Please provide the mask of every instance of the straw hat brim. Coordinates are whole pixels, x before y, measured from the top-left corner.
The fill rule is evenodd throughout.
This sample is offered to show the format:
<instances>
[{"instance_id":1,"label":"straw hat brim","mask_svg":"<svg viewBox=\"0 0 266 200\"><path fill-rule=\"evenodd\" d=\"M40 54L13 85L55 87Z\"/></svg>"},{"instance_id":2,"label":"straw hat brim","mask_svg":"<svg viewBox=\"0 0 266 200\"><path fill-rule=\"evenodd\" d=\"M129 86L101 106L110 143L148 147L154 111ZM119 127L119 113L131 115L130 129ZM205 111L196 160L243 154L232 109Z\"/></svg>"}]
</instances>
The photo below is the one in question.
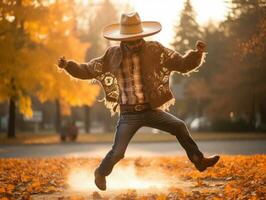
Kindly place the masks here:
<instances>
[{"instance_id":1,"label":"straw hat brim","mask_svg":"<svg viewBox=\"0 0 266 200\"><path fill-rule=\"evenodd\" d=\"M106 39L111 40L119 41L132 40L136 39L153 35L161 31L162 27L160 23L155 21L145 21L140 23L142 23L143 32L135 34L121 34L120 31L120 25L119 23L106 26L103 30L103 35Z\"/></svg>"}]
</instances>

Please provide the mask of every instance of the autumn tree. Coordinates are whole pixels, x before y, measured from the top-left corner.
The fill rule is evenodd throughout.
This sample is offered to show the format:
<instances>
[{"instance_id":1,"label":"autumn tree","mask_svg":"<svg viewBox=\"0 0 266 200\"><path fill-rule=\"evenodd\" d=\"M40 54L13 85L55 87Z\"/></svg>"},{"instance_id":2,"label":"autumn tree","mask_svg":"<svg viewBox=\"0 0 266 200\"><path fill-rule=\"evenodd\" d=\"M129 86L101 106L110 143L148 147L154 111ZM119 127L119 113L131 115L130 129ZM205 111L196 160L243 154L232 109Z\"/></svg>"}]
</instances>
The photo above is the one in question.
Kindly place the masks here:
<instances>
[{"instance_id":1,"label":"autumn tree","mask_svg":"<svg viewBox=\"0 0 266 200\"><path fill-rule=\"evenodd\" d=\"M250 126L254 128L258 126L258 122L265 123L265 113L266 109L264 104L266 91L264 79L266 70L265 65L266 56L265 47L265 16L266 6L265 1L244 1L234 0L232 3L232 10L228 19L224 25L224 30L228 37L226 44L230 45L229 52L224 51L227 56L224 61L222 70L213 77L213 91L221 91L220 95L213 96L210 108L221 116L229 118L242 118L249 122Z\"/></svg>"},{"instance_id":2,"label":"autumn tree","mask_svg":"<svg viewBox=\"0 0 266 200\"><path fill-rule=\"evenodd\" d=\"M79 37L76 24L76 19L77 19L75 3L70 1L66 4L63 0L59 1L50 4L45 23L44 23L38 28L47 27L47 31L45 34L45 38L42 42L48 50L44 56L45 62L41 74L40 89L37 94L41 102L48 101L55 101L57 109L56 126L57 131L59 132L61 127L61 114L67 115L71 114L70 106L91 106L95 101L99 93L99 85L91 84L87 81L75 80L65 73L59 71L55 66L58 58L63 55L68 59L75 59L83 63L84 57L88 43L81 43ZM52 29L48 28L50 27L55 27Z\"/></svg>"},{"instance_id":3,"label":"autumn tree","mask_svg":"<svg viewBox=\"0 0 266 200\"><path fill-rule=\"evenodd\" d=\"M82 44L79 40L75 28L75 6L74 1L58 0L53 2L45 0L41 1L13 0L9 1L1 1L0 18L0 45L1 49L0 54L0 72L1 76L0 83L0 101L9 101L9 114L8 137L15 137L15 121L16 107L17 103L21 112L29 117L32 115L31 102L30 96L37 95L41 101L54 100L58 102L58 106L62 101L66 105L91 105L94 101L99 92L99 87L83 81L72 81L69 76L59 72L55 65L59 56L64 55L69 58L77 59L83 61L85 51L88 44Z\"/></svg>"},{"instance_id":4,"label":"autumn tree","mask_svg":"<svg viewBox=\"0 0 266 200\"><path fill-rule=\"evenodd\" d=\"M179 51L180 53L184 54L187 50L195 48L196 41L202 39L203 34L196 20L196 15L192 6L190 0L186 0L184 4L184 8L182 12L181 11L180 22L175 27L175 35L172 43L171 44L175 50ZM195 74L185 80L184 88L186 88L185 97L185 104L193 104L197 106L192 107L186 106L186 112L192 114L199 117L202 113L202 104L205 100L207 92L204 87L205 92L206 92L203 99L202 93L198 93L201 91L202 87L206 86L206 82L201 78L195 78ZM173 84L180 84L182 77L176 74L173 77ZM198 89L191 89L196 88Z\"/></svg>"},{"instance_id":5,"label":"autumn tree","mask_svg":"<svg viewBox=\"0 0 266 200\"><path fill-rule=\"evenodd\" d=\"M112 23L116 23L118 20L117 13L116 9L110 0L105 0L101 3L91 2L88 4L88 8L84 8L81 12L82 20L85 22L81 23L87 25L83 29L81 36L82 41L88 42L90 45L86 51L85 60L88 61L103 54L107 47L110 46L110 42L102 37L102 29L107 25ZM89 133L90 125L90 107L85 105L84 107L85 113L85 129L87 133ZM105 125L109 125L106 121ZM88 12L88 10L91 11L92 12Z\"/></svg>"},{"instance_id":6,"label":"autumn tree","mask_svg":"<svg viewBox=\"0 0 266 200\"><path fill-rule=\"evenodd\" d=\"M87 7L82 8L82 6L79 10L79 17L82 23L81 22L80 29L80 36L81 40L89 43L90 44L88 48L87 47L87 52L85 58L86 62L92 58L102 55L107 47L108 46L110 45L108 40L104 39L102 36L102 29L107 25L112 23L116 23L118 21L117 12L116 8L114 6L110 0L103 0L105 1L99 3L92 1L87 5Z\"/></svg>"},{"instance_id":7,"label":"autumn tree","mask_svg":"<svg viewBox=\"0 0 266 200\"><path fill-rule=\"evenodd\" d=\"M18 104L20 112L30 117L32 115L30 95L36 93L38 80L37 75L37 70L40 66L40 62L36 59L40 51L40 47L36 41L32 40L32 36L36 37L37 30L33 28L30 28L31 24L39 23L45 12L45 8L37 1L11 0L9 1L1 1L0 4L0 68L0 101L4 101L9 102L9 108L8 131L7 130L8 137L15 137L15 123L16 109Z\"/></svg>"},{"instance_id":8,"label":"autumn tree","mask_svg":"<svg viewBox=\"0 0 266 200\"><path fill-rule=\"evenodd\" d=\"M187 50L193 48L195 48L196 41L200 39L202 37L202 33L197 22L196 21L196 15L194 10L191 4L190 0L186 0L183 11L181 12L180 21L175 27L175 35L171 44L174 48L174 49L183 53Z\"/></svg>"}]
</instances>

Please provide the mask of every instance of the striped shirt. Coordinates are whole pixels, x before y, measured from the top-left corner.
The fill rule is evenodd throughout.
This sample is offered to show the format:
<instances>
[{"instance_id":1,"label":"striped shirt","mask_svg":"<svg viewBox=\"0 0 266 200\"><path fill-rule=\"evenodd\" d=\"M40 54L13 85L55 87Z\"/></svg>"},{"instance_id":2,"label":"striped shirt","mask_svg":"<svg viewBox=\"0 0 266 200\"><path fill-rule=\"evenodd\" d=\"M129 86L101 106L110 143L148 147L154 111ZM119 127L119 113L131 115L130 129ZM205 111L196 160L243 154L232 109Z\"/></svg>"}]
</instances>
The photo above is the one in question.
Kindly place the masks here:
<instances>
[{"instance_id":1,"label":"striped shirt","mask_svg":"<svg viewBox=\"0 0 266 200\"><path fill-rule=\"evenodd\" d=\"M143 85L142 78L141 67L139 53L140 50L145 41L141 39L133 42L127 43L129 42L121 42L121 46L123 53L123 58L122 63L118 72L118 82L120 90L120 96L119 103L122 104L137 104L146 103L146 98L145 98Z\"/></svg>"}]
</instances>

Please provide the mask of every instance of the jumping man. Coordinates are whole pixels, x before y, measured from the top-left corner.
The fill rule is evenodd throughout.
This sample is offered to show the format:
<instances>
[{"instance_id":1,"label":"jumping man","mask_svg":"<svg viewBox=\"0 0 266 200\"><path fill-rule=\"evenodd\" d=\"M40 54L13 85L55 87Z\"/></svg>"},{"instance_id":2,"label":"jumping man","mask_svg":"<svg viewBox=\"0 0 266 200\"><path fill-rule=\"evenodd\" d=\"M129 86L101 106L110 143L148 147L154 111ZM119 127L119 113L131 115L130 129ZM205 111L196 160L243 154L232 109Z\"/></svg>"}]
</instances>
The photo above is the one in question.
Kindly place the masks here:
<instances>
[{"instance_id":1,"label":"jumping man","mask_svg":"<svg viewBox=\"0 0 266 200\"><path fill-rule=\"evenodd\" d=\"M103 35L106 39L111 40L120 41L120 45L108 48L103 56L91 60L87 63L81 64L71 60L66 60L63 56L58 60L58 66L64 69L72 76L79 79L95 79L100 82L105 92L105 104L110 110L112 114L119 112L119 117L116 129L114 144L101 163L95 171L95 183L99 189L106 190L106 178L111 172L115 164L123 158L127 147L131 139L139 128L145 126L159 129L174 135L185 150L188 157L198 170L202 172L208 167L215 165L219 161L219 156L205 157L191 137L186 125L183 121L165 111L175 102L169 86L169 78L172 71L176 71L183 74L190 73L199 67L204 59L205 43L198 41L196 45L197 50L191 50L184 56L173 50L166 48L158 42L154 41L144 41L144 37L153 35L161 31L161 26L159 22L151 21L141 21L138 13L131 13L129 14L122 14L120 23L109 25L103 29Z\"/></svg>"}]
</instances>

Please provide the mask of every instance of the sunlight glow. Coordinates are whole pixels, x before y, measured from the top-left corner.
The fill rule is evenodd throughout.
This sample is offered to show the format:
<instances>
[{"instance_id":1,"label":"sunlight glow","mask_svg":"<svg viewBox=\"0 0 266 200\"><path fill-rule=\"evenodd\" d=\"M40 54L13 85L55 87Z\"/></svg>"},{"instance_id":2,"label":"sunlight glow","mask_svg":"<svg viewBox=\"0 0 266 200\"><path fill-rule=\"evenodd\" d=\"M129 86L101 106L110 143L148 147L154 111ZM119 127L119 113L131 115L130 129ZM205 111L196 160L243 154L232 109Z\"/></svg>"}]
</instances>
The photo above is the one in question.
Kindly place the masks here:
<instances>
[{"instance_id":1,"label":"sunlight glow","mask_svg":"<svg viewBox=\"0 0 266 200\"><path fill-rule=\"evenodd\" d=\"M123 12L125 12L124 8L129 7L132 9L126 11L138 11L142 20L155 21L159 21L162 25L163 28L161 32L153 37L153 39L158 40L168 47L171 42L174 35L174 28L178 23L180 16L181 12L183 9L185 0L165 0L167 1L155 0L151 1L147 0L146 1L140 0L112 0L112 1L118 9L119 15ZM227 2L223 0L190 0L196 14L196 20L200 26L204 26L211 22L216 25L220 22L226 19L226 16L228 12ZM89 1L96 3L104 0L76 0L78 1L82 1L83 5L87 5Z\"/></svg>"},{"instance_id":2,"label":"sunlight glow","mask_svg":"<svg viewBox=\"0 0 266 200\"><path fill-rule=\"evenodd\" d=\"M91 185L92 185L91 181L93 180L91 176L89 174L87 170L83 169L73 169L70 174L68 178L68 183L71 189L75 191L85 191L91 189Z\"/></svg>"},{"instance_id":3,"label":"sunlight glow","mask_svg":"<svg viewBox=\"0 0 266 200\"><path fill-rule=\"evenodd\" d=\"M156 0L152 1L134 0L129 0L130 4L134 7L134 9L140 13L142 20L154 20L159 21L162 25L163 28L160 34L155 35L154 39L158 40L164 44L168 46L171 42L174 35L174 28L178 23L180 19L180 15L184 7L185 0L170 0L164 1ZM207 25L211 20L214 24L226 19L225 18L228 11L224 0L190 0L196 14L196 20L199 24L201 26Z\"/></svg>"},{"instance_id":4,"label":"sunlight glow","mask_svg":"<svg viewBox=\"0 0 266 200\"><path fill-rule=\"evenodd\" d=\"M113 190L136 189L142 190L149 189L160 189L169 187L169 183L164 175L157 172L150 172L143 175L138 175L134 166L124 166L126 167L117 166L113 171L111 175L107 177L107 186L108 190ZM79 168L75 168L70 172L68 179L68 184L71 190L81 192L98 191L94 183L94 173L85 169Z\"/></svg>"}]
</instances>

